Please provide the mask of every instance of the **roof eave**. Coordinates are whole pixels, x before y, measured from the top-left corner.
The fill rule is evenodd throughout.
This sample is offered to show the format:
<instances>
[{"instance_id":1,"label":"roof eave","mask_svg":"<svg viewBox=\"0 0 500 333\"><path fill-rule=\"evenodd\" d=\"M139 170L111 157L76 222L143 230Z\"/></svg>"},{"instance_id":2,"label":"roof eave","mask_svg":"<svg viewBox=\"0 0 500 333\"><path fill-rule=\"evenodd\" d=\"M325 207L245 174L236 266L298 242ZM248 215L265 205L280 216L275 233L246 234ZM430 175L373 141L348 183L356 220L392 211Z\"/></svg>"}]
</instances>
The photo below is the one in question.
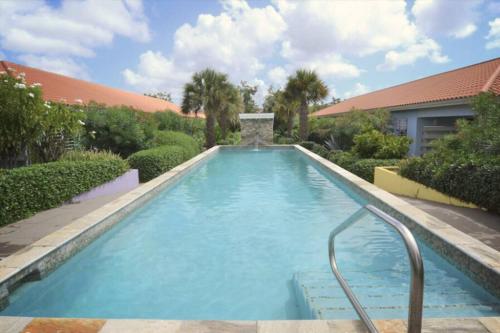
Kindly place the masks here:
<instances>
[{"instance_id":1,"label":"roof eave","mask_svg":"<svg viewBox=\"0 0 500 333\"><path fill-rule=\"evenodd\" d=\"M433 108L450 106L465 105L469 105L472 97L465 97L461 98L446 100L411 104L395 106L383 106L375 108L367 109L359 109L355 107L345 111L327 114L318 115L312 114L312 116L321 117L333 117L351 112L354 110L373 111L378 109L382 109L387 110L390 112L394 112L412 110L418 109Z\"/></svg>"}]
</instances>

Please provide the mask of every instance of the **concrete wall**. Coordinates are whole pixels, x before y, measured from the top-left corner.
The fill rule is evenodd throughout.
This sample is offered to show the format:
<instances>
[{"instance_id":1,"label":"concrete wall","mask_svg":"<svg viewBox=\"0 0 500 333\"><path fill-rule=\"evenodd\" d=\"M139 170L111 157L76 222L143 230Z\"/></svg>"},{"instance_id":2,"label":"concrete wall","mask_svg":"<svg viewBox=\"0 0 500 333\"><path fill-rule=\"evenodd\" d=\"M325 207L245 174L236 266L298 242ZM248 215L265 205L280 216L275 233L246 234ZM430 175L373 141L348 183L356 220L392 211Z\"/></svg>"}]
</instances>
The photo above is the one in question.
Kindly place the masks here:
<instances>
[{"instance_id":1,"label":"concrete wall","mask_svg":"<svg viewBox=\"0 0 500 333\"><path fill-rule=\"evenodd\" d=\"M274 114L260 113L262 114L256 113L254 114L248 113L246 114L240 114L241 134L241 145L252 145L257 144L264 145L268 145L273 143L273 128Z\"/></svg>"},{"instance_id":2,"label":"concrete wall","mask_svg":"<svg viewBox=\"0 0 500 333\"><path fill-rule=\"evenodd\" d=\"M439 107L433 108L396 111L390 112L393 119L407 119L407 135L413 139L413 142L410 147L410 155L420 155L422 150L422 136L423 126L428 125L433 123L433 120L439 120L439 124L449 124L453 125L457 119L467 117L472 117L473 113L470 105L456 105L458 106Z\"/></svg>"}]
</instances>

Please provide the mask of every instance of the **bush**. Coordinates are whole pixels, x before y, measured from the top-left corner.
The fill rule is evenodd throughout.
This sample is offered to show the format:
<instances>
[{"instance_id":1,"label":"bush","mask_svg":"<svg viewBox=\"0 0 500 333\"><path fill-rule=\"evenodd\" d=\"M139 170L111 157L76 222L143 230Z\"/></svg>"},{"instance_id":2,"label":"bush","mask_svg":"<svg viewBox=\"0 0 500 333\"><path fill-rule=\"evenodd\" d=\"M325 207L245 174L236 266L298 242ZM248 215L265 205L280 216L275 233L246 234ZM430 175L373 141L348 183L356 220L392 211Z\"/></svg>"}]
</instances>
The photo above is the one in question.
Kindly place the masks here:
<instances>
[{"instance_id":1,"label":"bush","mask_svg":"<svg viewBox=\"0 0 500 333\"><path fill-rule=\"evenodd\" d=\"M59 161L85 161L106 160L122 160L120 156L109 151L96 151L74 150L65 152L60 158Z\"/></svg>"},{"instance_id":2,"label":"bush","mask_svg":"<svg viewBox=\"0 0 500 333\"><path fill-rule=\"evenodd\" d=\"M362 158L389 159L396 158L402 158L406 156L409 150L409 146L411 142L411 139L405 136L397 136L388 134L384 134L376 130L371 130L361 134L354 136L354 144L352 151Z\"/></svg>"},{"instance_id":3,"label":"bush","mask_svg":"<svg viewBox=\"0 0 500 333\"><path fill-rule=\"evenodd\" d=\"M128 161L131 167L139 170L139 178L141 182L146 182L164 173L188 159L184 148L180 146L162 146L137 152L128 157Z\"/></svg>"},{"instance_id":4,"label":"bush","mask_svg":"<svg viewBox=\"0 0 500 333\"><path fill-rule=\"evenodd\" d=\"M348 170L360 177L372 183L374 182L374 173L375 167L392 166L396 166L401 161L398 159L360 159L351 165L350 169Z\"/></svg>"},{"instance_id":5,"label":"bush","mask_svg":"<svg viewBox=\"0 0 500 333\"><path fill-rule=\"evenodd\" d=\"M197 141L188 135L184 133L180 132L168 131L157 131L153 139L152 143L153 147L163 146L168 145L175 145L180 146L184 148L185 156L186 160L195 156L200 152L200 147Z\"/></svg>"},{"instance_id":6,"label":"bush","mask_svg":"<svg viewBox=\"0 0 500 333\"><path fill-rule=\"evenodd\" d=\"M457 122L458 130L456 134L446 136L433 142L431 151L420 158L414 158L401 163L400 170L401 175L449 195L477 205L500 214L500 104L495 96L490 93L482 93L473 99L472 106L476 117L471 121L464 120Z\"/></svg>"},{"instance_id":7,"label":"bush","mask_svg":"<svg viewBox=\"0 0 500 333\"><path fill-rule=\"evenodd\" d=\"M383 133L387 132L390 121L390 115L388 111L384 110L367 111L357 110L353 110L345 114L339 116L335 118L334 125L331 132L340 149L346 151L351 149L354 143L354 138L355 136L371 130L376 130Z\"/></svg>"},{"instance_id":8,"label":"bush","mask_svg":"<svg viewBox=\"0 0 500 333\"><path fill-rule=\"evenodd\" d=\"M139 150L146 148L151 137L152 130L150 127L155 125L148 121L144 121L148 116L142 116L143 112L127 107L106 107L102 105L95 104L91 104L87 106L86 131L86 135L85 139L87 148L97 148L101 150L109 150L124 157L126 157Z\"/></svg>"},{"instance_id":9,"label":"bush","mask_svg":"<svg viewBox=\"0 0 500 333\"><path fill-rule=\"evenodd\" d=\"M199 136L204 137L205 122L202 118L188 117L182 116L174 112L168 111L164 112L158 112L154 113L154 118L158 126L158 130L165 131L179 131L194 136Z\"/></svg>"},{"instance_id":10,"label":"bush","mask_svg":"<svg viewBox=\"0 0 500 333\"><path fill-rule=\"evenodd\" d=\"M355 155L351 153L347 152L340 152L329 155L329 160L343 168L368 181L373 183L374 179L374 171L375 167L384 166L393 166L397 165L401 161L398 159L360 159Z\"/></svg>"},{"instance_id":11,"label":"bush","mask_svg":"<svg viewBox=\"0 0 500 333\"><path fill-rule=\"evenodd\" d=\"M104 183L110 181L123 174L128 168L127 162L121 159L106 159L82 161L59 161L7 170L0 174L0 225L7 224L29 216L40 211L59 206L77 195Z\"/></svg>"},{"instance_id":12,"label":"bush","mask_svg":"<svg viewBox=\"0 0 500 333\"><path fill-rule=\"evenodd\" d=\"M309 141L303 141L299 144L303 147L309 150L312 150L315 144L315 142Z\"/></svg>"},{"instance_id":13,"label":"bush","mask_svg":"<svg viewBox=\"0 0 500 333\"><path fill-rule=\"evenodd\" d=\"M217 140L217 144L220 145L239 145L241 141L241 133L239 132L228 132L226 138L227 139L218 138Z\"/></svg>"},{"instance_id":14,"label":"bush","mask_svg":"<svg viewBox=\"0 0 500 333\"><path fill-rule=\"evenodd\" d=\"M405 177L467 202L471 202L479 206L495 212L500 213L500 159L477 159L470 157L466 159L443 163L430 162L427 158L415 158L405 161L400 164L400 174Z\"/></svg>"}]
</instances>

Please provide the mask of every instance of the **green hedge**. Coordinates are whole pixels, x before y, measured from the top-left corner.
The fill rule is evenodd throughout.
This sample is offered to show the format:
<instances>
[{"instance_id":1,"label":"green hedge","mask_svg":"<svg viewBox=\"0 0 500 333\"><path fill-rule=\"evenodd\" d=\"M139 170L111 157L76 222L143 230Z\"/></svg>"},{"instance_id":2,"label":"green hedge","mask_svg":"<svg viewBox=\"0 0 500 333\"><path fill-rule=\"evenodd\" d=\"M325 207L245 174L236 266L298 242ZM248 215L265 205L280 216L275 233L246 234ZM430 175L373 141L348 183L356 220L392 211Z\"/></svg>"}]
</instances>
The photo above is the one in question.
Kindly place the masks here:
<instances>
[{"instance_id":1,"label":"green hedge","mask_svg":"<svg viewBox=\"0 0 500 333\"><path fill-rule=\"evenodd\" d=\"M7 170L0 173L0 225L8 224L27 217L40 211L58 206L76 196L106 182L110 181L123 174L128 168L127 162L120 159L103 159L88 161L60 161Z\"/></svg>"},{"instance_id":2,"label":"green hedge","mask_svg":"<svg viewBox=\"0 0 500 333\"><path fill-rule=\"evenodd\" d=\"M347 152L342 152L338 153L332 154L329 157L330 161L366 180L373 183L374 179L374 171L375 167L384 166L393 166L397 165L401 161L398 159L360 159L356 157L357 156Z\"/></svg>"},{"instance_id":3,"label":"green hedge","mask_svg":"<svg viewBox=\"0 0 500 333\"><path fill-rule=\"evenodd\" d=\"M140 151L129 156L128 161L131 167L139 170L139 178L141 182L146 182L162 174L189 159L188 155L183 147L179 146L162 146L146 150Z\"/></svg>"},{"instance_id":4,"label":"green hedge","mask_svg":"<svg viewBox=\"0 0 500 333\"><path fill-rule=\"evenodd\" d=\"M190 136L186 134L181 132L169 131L157 131L153 140L153 147L166 146L180 146L184 148L185 158L188 159L193 157L200 152L200 147L196 140Z\"/></svg>"},{"instance_id":5,"label":"green hedge","mask_svg":"<svg viewBox=\"0 0 500 333\"><path fill-rule=\"evenodd\" d=\"M433 163L427 159L421 158L414 158L401 163L400 168L401 175L449 195L477 205L486 209L500 213L500 160L494 159L488 161L471 159L466 161L462 161L458 160L453 163Z\"/></svg>"}]
</instances>

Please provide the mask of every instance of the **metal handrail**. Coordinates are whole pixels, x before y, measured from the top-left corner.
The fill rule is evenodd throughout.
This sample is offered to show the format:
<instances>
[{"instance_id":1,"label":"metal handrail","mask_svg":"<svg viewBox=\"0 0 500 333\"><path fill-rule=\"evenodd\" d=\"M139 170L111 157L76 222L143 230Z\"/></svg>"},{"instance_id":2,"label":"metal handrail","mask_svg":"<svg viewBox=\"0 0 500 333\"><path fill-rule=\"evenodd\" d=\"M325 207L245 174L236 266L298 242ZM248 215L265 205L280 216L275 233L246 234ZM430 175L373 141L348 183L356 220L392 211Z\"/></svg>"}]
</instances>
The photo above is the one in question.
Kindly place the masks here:
<instances>
[{"instance_id":1,"label":"metal handrail","mask_svg":"<svg viewBox=\"0 0 500 333\"><path fill-rule=\"evenodd\" d=\"M422 325L423 292L424 290L424 268L422 259L418 245L414 237L408 228L403 224L394 218L375 207L371 205L367 205L361 208L331 232L329 238L329 256L331 269L355 310L367 328L372 333L378 333L378 331L366 312L361 305L346 281L340 273L336 262L334 241L336 236L345 230L359 220L369 212L373 213L395 229L401 236L405 244L411 264L411 279L408 318L408 333L420 333Z\"/></svg>"}]
</instances>

